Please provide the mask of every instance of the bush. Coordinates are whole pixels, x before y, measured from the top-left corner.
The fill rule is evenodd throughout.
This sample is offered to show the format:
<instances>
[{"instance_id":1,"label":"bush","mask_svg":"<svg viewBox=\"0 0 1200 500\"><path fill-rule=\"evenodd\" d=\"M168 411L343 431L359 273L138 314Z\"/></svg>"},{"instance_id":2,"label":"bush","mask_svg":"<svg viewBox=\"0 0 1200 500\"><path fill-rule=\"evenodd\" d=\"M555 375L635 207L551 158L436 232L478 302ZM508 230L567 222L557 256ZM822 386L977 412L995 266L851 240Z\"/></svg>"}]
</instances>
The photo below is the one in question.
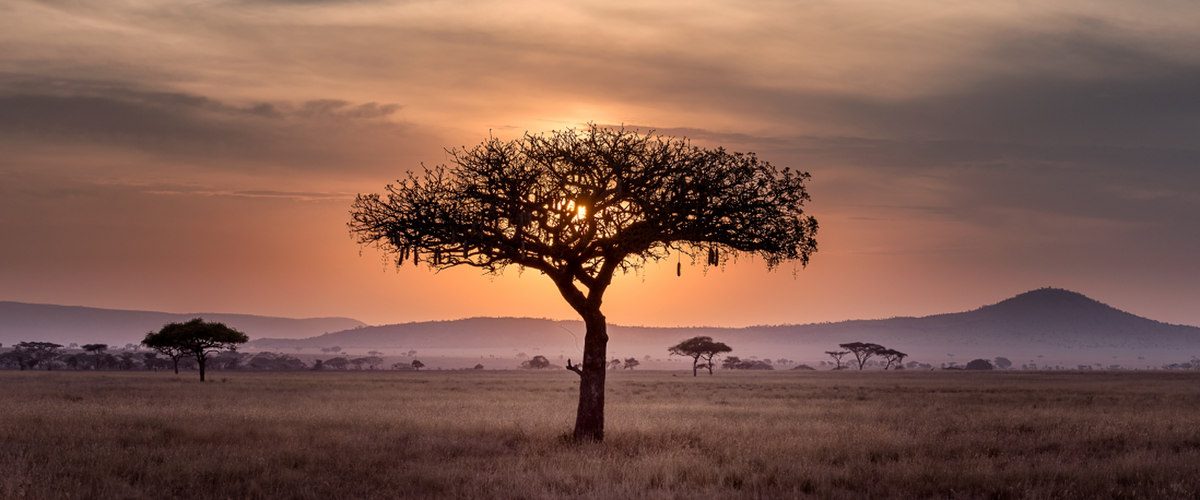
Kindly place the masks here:
<instances>
[{"instance_id":1,"label":"bush","mask_svg":"<svg viewBox=\"0 0 1200 500\"><path fill-rule=\"evenodd\" d=\"M976 359L969 362L966 366L966 370L993 370L994 368L991 362L987 360L983 359Z\"/></svg>"}]
</instances>

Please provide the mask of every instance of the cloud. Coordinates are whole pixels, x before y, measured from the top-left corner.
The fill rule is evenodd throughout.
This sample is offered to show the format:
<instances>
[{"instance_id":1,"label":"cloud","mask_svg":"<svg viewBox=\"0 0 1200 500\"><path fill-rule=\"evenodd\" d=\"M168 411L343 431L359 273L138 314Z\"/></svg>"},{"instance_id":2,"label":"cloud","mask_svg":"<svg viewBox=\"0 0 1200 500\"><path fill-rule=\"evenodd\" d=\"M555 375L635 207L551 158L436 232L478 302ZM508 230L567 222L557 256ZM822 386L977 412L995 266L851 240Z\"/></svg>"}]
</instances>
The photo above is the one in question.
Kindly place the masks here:
<instances>
[{"instance_id":1,"label":"cloud","mask_svg":"<svg viewBox=\"0 0 1200 500\"><path fill-rule=\"evenodd\" d=\"M13 82L0 88L0 131L12 142L91 145L137 151L170 158L179 163L200 164L213 169L255 170L268 169L363 171L372 172L391 164L385 157L404 158L403 149L426 138L425 133L395 118L401 104L353 103L334 98L299 102L253 102L238 104L188 93L147 90L133 85L125 86L83 81L44 80L35 77L9 78Z\"/></svg>"}]
</instances>

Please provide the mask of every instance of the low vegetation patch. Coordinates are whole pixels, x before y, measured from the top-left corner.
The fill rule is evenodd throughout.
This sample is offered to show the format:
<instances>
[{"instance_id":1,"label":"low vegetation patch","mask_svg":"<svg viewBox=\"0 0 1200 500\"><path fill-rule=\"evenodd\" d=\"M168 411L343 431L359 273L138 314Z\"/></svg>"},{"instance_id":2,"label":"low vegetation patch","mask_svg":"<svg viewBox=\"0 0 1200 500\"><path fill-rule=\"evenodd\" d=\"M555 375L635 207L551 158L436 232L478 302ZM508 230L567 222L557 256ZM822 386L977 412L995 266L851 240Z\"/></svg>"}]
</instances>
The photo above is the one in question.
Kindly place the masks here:
<instances>
[{"instance_id":1,"label":"low vegetation patch","mask_svg":"<svg viewBox=\"0 0 1200 500\"><path fill-rule=\"evenodd\" d=\"M170 373L5 371L0 377L0 498L172 498L195 499L256 498L558 498L1195 498L1200 490L1195 464L1200 463L1200 374L1163 372L779 371L724 371L698 378L679 373L626 370L609 373L607 439L601 444L577 444L570 440L578 378L568 371L470 371L221 373L208 383Z\"/></svg>"}]
</instances>

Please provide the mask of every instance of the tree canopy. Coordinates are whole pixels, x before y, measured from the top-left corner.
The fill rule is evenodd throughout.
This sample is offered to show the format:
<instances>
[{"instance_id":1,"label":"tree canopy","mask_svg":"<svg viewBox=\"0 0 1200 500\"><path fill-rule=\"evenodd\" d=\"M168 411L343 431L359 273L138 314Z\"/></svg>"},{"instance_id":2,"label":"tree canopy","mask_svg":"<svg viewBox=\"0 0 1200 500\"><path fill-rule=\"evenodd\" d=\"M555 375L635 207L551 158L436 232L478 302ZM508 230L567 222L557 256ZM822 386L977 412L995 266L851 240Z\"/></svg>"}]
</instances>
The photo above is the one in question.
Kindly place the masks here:
<instances>
[{"instance_id":1,"label":"tree canopy","mask_svg":"<svg viewBox=\"0 0 1200 500\"><path fill-rule=\"evenodd\" d=\"M854 342L850 343L839 344L840 347L855 355L860 370L862 370L867 361L873 356L881 354L886 348L881 345L873 343Z\"/></svg>"},{"instance_id":2,"label":"tree canopy","mask_svg":"<svg viewBox=\"0 0 1200 500\"><path fill-rule=\"evenodd\" d=\"M712 338L707 336L698 336L680 342L680 343L668 349L670 355L676 355L689 357L693 357L693 375L696 377L700 359L705 359L707 367L711 376L712 372L713 358L720 354L733 351L726 343L714 342Z\"/></svg>"},{"instance_id":3,"label":"tree canopy","mask_svg":"<svg viewBox=\"0 0 1200 500\"><path fill-rule=\"evenodd\" d=\"M49 342L29 341L14 343L12 350L4 354L5 357L10 359L18 366L20 370L31 369L41 364L45 366L47 370L53 370L53 360L60 354L60 350L63 346L59 344Z\"/></svg>"},{"instance_id":4,"label":"tree canopy","mask_svg":"<svg viewBox=\"0 0 1200 500\"><path fill-rule=\"evenodd\" d=\"M817 221L804 213L807 173L775 167L749 154L697 148L687 141L591 125L585 130L565 130L508 141L490 138L474 148L449 151L451 166L436 166L387 186L385 194L359 195L352 206L350 228L361 244L378 247L399 265L411 261L437 270L469 265L494 274L511 265L538 270L552 281L568 304L580 314L587 326L582 364L566 366L581 377L575 437L584 440L602 440L607 335L605 318L599 308L616 271L628 272L680 252L706 266L721 265L741 253L757 255L772 269L789 260L805 266L816 248Z\"/></svg>"},{"instance_id":5,"label":"tree canopy","mask_svg":"<svg viewBox=\"0 0 1200 500\"><path fill-rule=\"evenodd\" d=\"M185 354L193 357L198 363L201 381L205 381L205 367L210 354L225 350L236 350L237 345L249 341L248 336L219 322L206 322L199 318L195 318L184 323L169 323L157 332L148 332L141 344L170 356L175 360L177 373L178 356Z\"/></svg>"},{"instance_id":6,"label":"tree canopy","mask_svg":"<svg viewBox=\"0 0 1200 500\"><path fill-rule=\"evenodd\" d=\"M80 347L85 351L95 354L96 360L96 368L98 371L101 367L102 354L110 347L106 344L101 344L86 344Z\"/></svg>"}]
</instances>

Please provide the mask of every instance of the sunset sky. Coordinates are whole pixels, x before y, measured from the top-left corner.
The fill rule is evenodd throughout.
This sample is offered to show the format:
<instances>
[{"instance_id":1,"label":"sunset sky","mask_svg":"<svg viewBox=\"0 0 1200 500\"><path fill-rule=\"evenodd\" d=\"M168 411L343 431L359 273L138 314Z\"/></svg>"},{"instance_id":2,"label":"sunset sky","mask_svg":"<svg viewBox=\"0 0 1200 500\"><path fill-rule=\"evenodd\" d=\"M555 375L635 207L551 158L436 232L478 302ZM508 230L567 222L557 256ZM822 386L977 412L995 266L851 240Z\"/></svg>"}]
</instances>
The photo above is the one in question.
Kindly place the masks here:
<instances>
[{"instance_id":1,"label":"sunset sky","mask_svg":"<svg viewBox=\"0 0 1200 500\"><path fill-rule=\"evenodd\" d=\"M1200 326L1200 49L1200 9L1193 0L980 1L500 2L442 1L0 1L0 300L178 312L229 312L293 317L348 316L374 324L484 316L576 317L548 280L534 272L488 277L471 268L441 272L388 265L374 248L360 248L348 234L349 207L356 193L378 192L408 171L447 161L444 148L472 146L490 135L505 138L594 123L689 138L697 145L755 152L766 161L811 172L809 211L820 221L819 248L807 269L771 271L751 260L706 273L697 265L676 278L673 262L616 280L603 308L611 323L654 326L804 323L963 311L1044 286L1067 288L1141 316Z\"/></svg>"}]
</instances>

